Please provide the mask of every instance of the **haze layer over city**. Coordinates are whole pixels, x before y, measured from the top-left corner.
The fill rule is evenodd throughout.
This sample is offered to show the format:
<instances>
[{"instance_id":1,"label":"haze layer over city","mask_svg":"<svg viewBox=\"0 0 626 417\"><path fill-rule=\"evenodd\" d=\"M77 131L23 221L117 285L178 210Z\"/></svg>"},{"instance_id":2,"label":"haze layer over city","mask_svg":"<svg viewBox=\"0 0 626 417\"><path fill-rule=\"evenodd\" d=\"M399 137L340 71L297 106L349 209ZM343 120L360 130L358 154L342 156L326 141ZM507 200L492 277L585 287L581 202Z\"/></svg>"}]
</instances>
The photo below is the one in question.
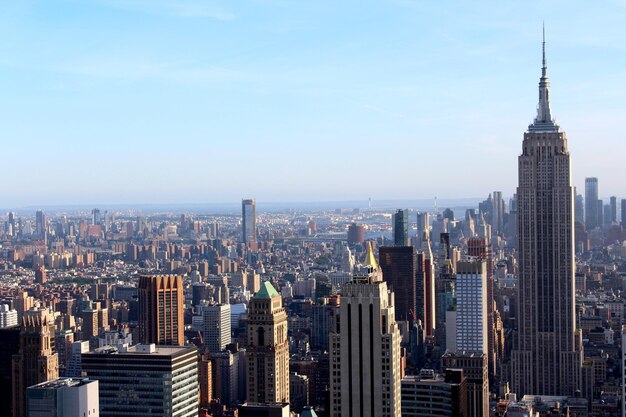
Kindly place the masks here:
<instances>
[{"instance_id":1,"label":"haze layer over city","mask_svg":"<svg viewBox=\"0 0 626 417\"><path fill-rule=\"evenodd\" d=\"M626 5L616 2L439 3L420 1L342 2L154 0L66 0L0 3L0 130L3 140L0 194L0 417L248 417L598 417L626 415L626 184L621 173L626 147L621 128L625 94Z\"/></svg>"}]
</instances>

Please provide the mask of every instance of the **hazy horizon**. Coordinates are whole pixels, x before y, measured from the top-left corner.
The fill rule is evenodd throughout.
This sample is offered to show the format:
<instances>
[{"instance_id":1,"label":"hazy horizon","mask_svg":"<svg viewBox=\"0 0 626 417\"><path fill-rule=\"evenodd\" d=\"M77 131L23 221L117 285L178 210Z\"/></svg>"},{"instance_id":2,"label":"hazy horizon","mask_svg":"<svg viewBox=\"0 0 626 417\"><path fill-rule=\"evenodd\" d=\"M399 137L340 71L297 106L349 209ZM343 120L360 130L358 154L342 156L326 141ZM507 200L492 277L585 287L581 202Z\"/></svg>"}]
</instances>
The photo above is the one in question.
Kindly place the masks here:
<instances>
[{"instance_id":1,"label":"hazy horizon","mask_svg":"<svg viewBox=\"0 0 626 417\"><path fill-rule=\"evenodd\" d=\"M525 129L535 116L541 63L541 27L546 23L548 72L552 86L552 113L570 141L573 185L584 193L584 177L598 176L600 194L626 197L626 186L615 173L626 153L622 117L626 113L625 44L626 5L616 2L453 2L445 4L404 0L365 4L361 2L292 2L261 0L240 4L223 1L175 0L98 0L91 2L61 0L54 2L6 2L0 5L0 83L4 96L0 106L2 149L0 207L22 207L102 202L164 204L200 201L238 201L244 195L263 201L407 200L441 195L485 197L495 189L512 196L517 183L517 162Z\"/></svg>"}]
</instances>

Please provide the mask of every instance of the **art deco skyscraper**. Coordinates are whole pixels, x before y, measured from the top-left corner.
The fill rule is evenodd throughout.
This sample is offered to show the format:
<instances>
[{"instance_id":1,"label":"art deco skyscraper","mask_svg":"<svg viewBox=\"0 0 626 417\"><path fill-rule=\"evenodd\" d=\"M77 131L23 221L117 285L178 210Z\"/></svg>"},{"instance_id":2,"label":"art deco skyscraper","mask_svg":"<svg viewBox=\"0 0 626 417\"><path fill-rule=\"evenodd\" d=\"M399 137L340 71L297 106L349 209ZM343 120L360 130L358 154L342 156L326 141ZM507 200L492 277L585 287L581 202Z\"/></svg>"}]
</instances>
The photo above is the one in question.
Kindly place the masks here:
<instances>
[{"instance_id":1,"label":"art deco skyscraper","mask_svg":"<svg viewBox=\"0 0 626 417\"><path fill-rule=\"evenodd\" d=\"M256 242L257 237L256 218L256 203L254 199L243 199L242 202L242 242L247 243L252 242Z\"/></svg>"},{"instance_id":2,"label":"art deco skyscraper","mask_svg":"<svg viewBox=\"0 0 626 417\"><path fill-rule=\"evenodd\" d=\"M20 337L20 348L19 353L13 356L12 372L13 392L13 417L25 417L25 396L26 388L58 377L58 355L54 348L55 327L53 314L46 310L30 310L25 312L22 318L22 329Z\"/></svg>"},{"instance_id":3,"label":"art deco skyscraper","mask_svg":"<svg viewBox=\"0 0 626 417\"><path fill-rule=\"evenodd\" d=\"M545 56L545 40L544 36L542 74L539 84L539 102L537 116L524 135L522 154L519 156L518 215L519 280L518 343L512 355L512 390L519 396L526 394L545 395L574 395L580 387L582 358L580 337L575 330L574 226L573 221L574 192L570 177L570 158L566 136L554 122L550 112L549 89Z\"/></svg>"},{"instance_id":4,"label":"art deco skyscraper","mask_svg":"<svg viewBox=\"0 0 626 417\"><path fill-rule=\"evenodd\" d=\"M330 361L332 368L330 379L330 416L393 417L401 417L400 384L400 333L395 320L393 292L388 291L386 282L382 281L370 243L365 263L354 275L352 281L343 285L338 318L332 324L330 336Z\"/></svg>"},{"instance_id":5,"label":"art deco skyscraper","mask_svg":"<svg viewBox=\"0 0 626 417\"><path fill-rule=\"evenodd\" d=\"M184 346L184 299L182 277L172 275L159 275L157 276L141 276L139 281L138 294L139 312L138 310L139 333L140 343L148 344Z\"/></svg>"},{"instance_id":6,"label":"art deco skyscraper","mask_svg":"<svg viewBox=\"0 0 626 417\"><path fill-rule=\"evenodd\" d=\"M282 297L267 280L250 301L248 313L248 346L246 354L247 366L247 401L251 403L258 403L271 404L289 402L289 350L287 320L287 314L282 305Z\"/></svg>"}]
</instances>

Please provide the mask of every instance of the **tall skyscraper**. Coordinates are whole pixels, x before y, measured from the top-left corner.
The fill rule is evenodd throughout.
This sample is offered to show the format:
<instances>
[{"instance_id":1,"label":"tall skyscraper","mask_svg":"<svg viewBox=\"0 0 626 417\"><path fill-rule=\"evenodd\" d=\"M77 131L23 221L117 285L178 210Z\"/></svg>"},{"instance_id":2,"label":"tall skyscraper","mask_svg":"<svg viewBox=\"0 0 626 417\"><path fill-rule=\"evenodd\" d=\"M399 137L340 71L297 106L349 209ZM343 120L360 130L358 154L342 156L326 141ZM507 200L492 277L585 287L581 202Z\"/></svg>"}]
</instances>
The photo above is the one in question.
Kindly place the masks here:
<instances>
[{"instance_id":1,"label":"tall skyscraper","mask_svg":"<svg viewBox=\"0 0 626 417\"><path fill-rule=\"evenodd\" d=\"M457 262L456 279L456 310L448 312L447 319L455 321L453 325L446 328L448 333L447 338L451 342L446 344L447 352L442 358L442 367L447 368L462 368L467 377L467 383L468 417L481 417L489 415L488 341L487 276L487 261L478 257L470 260Z\"/></svg>"},{"instance_id":2,"label":"tall skyscraper","mask_svg":"<svg viewBox=\"0 0 626 417\"><path fill-rule=\"evenodd\" d=\"M247 364L247 401L251 403L262 403L269 404L289 402L289 346L287 334L287 314L282 305L282 297L268 281L262 283L261 288L250 301L248 313L248 345L246 354Z\"/></svg>"},{"instance_id":3,"label":"tall skyscraper","mask_svg":"<svg viewBox=\"0 0 626 417\"><path fill-rule=\"evenodd\" d=\"M618 221L617 216L617 197L611 195L610 200L610 219L609 224L615 223Z\"/></svg>"},{"instance_id":4,"label":"tall skyscraper","mask_svg":"<svg viewBox=\"0 0 626 417\"><path fill-rule=\"evenodd\" d=\"M421 251L417 253L417 267L416 290L416 305L417 309L416 314L418 319L422 320L423 329L427 337L434 336L434 331L436 327L436 307L435 284L434 259L432 253L429 236L429 232L424 231L421 241Z\"/></svg>"},{"instance_id":5,"label":"tall skyscraper","mask_svg":"<svg viewBox=\"0 0 626 417\"><path fill-rule=\"evenodd\" d=\"M394 246L409 246L409 211L406 209L398 209L392 217L392 231Z\"/></svg>"},{"instance_id":6,"label":"tall skyscraper","mask_svg":"<svg viewBox=\"0 0 626 417\"><path fill-rule=\"evenodd\" d=\"M621 222L622 228L626 229L626 199L622 199L621 202Z\"/></svg>"},{"instance_id":7,"label":"tall skyscraper","mask_svg":"<svg viewBox=\"0 0 626 417\"><path fill-rule=\"evenodd\" d=\"M202 306L203 325L204 331L203 330L204 345L210 352L215 353L224 350L231 341L231 320L230 315L231 313L230 304L216 304L214 305L206 305Z\"/></svg>"},{"instance_id":8,"label":"tall skyscraper","mask_svg":"<svg viewBox=\"0 0 626 417\"><path fill-rule=\"evenodd\" d=\"M47 310L30 310L25 312L22 318L22 330L20 336L20 348L19 353L13 356L12 370L13 380L13 417L25 417L25 396L26 388L58 377L58 355L54 348L55 327L53 314Z\"/></svg>"},{"instance_id":9,"label":"tall skyscraper","mask_svg":"<svg viewBox=\"0 0 626 417\"><path fill-rule=\"evenodd\" d=\"M457 294L455 350L461 352L487 353L488 349L487 298L487 279L486 262L482 260L476 261L465 261L457 262L456 296Z\"/></svg>"},{"instance_id":10,"label":"tall skyscraper","mask_svg":"<svg viewBox=\"0 0 626 417\"><path fill-rule=\"evenodd\" d=\"M395 300L396 316L398 320L407 321L412 320L412 314L416 314L417 290L416 282L417 274L417 254L414 246L384 246L379 248L379 259L383 280L387 283L390 290L394 292L395 296Z\"/></svg>"},{"instance_id":11,"label":"tall skyscraper","mask_svg":"<svg viewBox=\"0 0 626 417\"><path fill-rule=\"evenodd\" d=\"M198 379L198 355L196 347L158 346L151 344L118 349L110 346L97 349L95 351L82 354L82 370L90 380L95 380L99 382L100 417L112 417L117 416L140 417L150 416L159 417L194 417L198 415L199 392Z\"/></svg>"},{"instance_id":12,"label":"tall skyscraper","mask_svg":"<svg viewBox=\"0 0 626 417\"><path fill-rule=\"evenodd\" d=\"M370 243L368 249L365 264L353 275L353 280L342 287L341 300L338 320L332 325L331 336L330 362L332 366L330 380L330 416L393 417L401 417L400 382L400 334L395 318L393 292L388 291L386 282L382 281Z\"/></svg>"},{"instance_id":13,"label":"tall skyscraper","mask_svg":"<svg viewBox=\"0 0 626 417\"><path fill-rule=\"evenodd\" d=\"M100 417L100 412L99 401L98 382L84 378L61 378L41 383L30 387L26 391L26 417Z\"/></svg>"},{"instance_id":14,"label":"tall skyscraper","mask_svg":"<svg viewBox=\"0 0 626 417\"><path fill-rule=\"evenodd\" d=\"M582 358L580 335L575 331L575 302L573 202L574 196L570 175L570 158L566 136L554 122L550 112L549 89L545 56L545 41L544 37L542 74L539 84L539 103L537 116L524 135L522 153L519 157L518 216L519 243L518 330L518 343L512 354L512 391L519 395L529 394L542 395L573 395L580 389ZM586 183L588 196L592 201L597 192L597 181Z\"/></svg>"},{"instance_id":15,"label":"tall skyscraper","mask_svg":"<svg viewBox=\"0 0 626 417\"><path fill-rule=\"evenodd\" d=\"M184 297L182 280L181 276L166 275L149 276L145 275L140 277L138 289L138 302L139 342L145 344L154 343L160 345L184 345Z\"/></svg>"},{"instance_id":16,"label":"tall skyscraper","mask_svg":"<svg viewBox=\"0 0 626 417\"><path fill-rule=\"evenodd\" d=\"M587 230L591 230L598 226L599 226L598 221L599 214L598 213L598 179L595 177L590 177L585 179L585 222Z\"/></svg>"},{"instance_id":17,"label":"tall skyscraper","mask_svg":"<svg viewBox=\"0 0 626 417\"><path fill-rule=\"evenodd\" d=\"M483 352L486 353L488 358L490 375L495 375L497 362L495 344L495 328L494 319L495 311L494 288L494 262L491 244L486 237L473 237L467 240L468 250L468 255L476 257L485 261L486 271L486 280L487 290L485 299L487 311L486 319L487 339L487 350Z\"/></svg>"},{"instance_id":18,"label":"tall skyscraper","mask_svg":"<svg viewBox=\"0 0 626 417\"><path fill-rule=\"evenodd\" d=\"M242 202L242 242L247 243L256 242L257 238L256 217L256 204L255 199L243 199Z\"/></svg>"},{"instance_id":19,"label":"tall skyscraper","mask_svg":"<svg viewBox=\"0 0 626 417\"><path fill-rule=\"evenodd\" d=\"M39 209L36 213L35 220L35 233L38 239L44 239L46 234L47 224L47 218L43 211Z\"/></svg>"},{"instance_id":20,"label":"tall skyscraper","mask_svg":"<svg viewBox=\"0 0 626 417\"><path fill-rule=\"evenodd\" d=\"M505 204L502 195L502 191L494 191L492 201L492 221L493 233L498 234L502 234L504 231L504 222Z\"/></svg>"}]
</instances>

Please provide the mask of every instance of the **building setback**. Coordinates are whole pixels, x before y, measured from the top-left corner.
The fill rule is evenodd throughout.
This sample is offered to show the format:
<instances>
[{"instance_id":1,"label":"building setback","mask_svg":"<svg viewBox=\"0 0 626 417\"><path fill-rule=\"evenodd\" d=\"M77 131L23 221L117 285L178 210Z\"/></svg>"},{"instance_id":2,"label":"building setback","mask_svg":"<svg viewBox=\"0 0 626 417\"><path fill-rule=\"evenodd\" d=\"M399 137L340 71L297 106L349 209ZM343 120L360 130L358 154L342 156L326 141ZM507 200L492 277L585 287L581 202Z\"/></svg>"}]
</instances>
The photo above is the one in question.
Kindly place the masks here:
<instances>
[{"instance_id":1,"label":"building setback","mask_svg":"<svg viewBox=\"0 0 626 417\"><path fill-rule=\"evenodd\" d=\"M575 396L581 386L582 342L575 330L574 230L573 215L574 190L571 184L570 156L566 136L554 122L551 115L544 43L542 75L539 84L539 102L537 116L524 135L522 153L519 157L518 216L519 283L518 288L518 342L512 353L512 391L521 396L526 394Z\"/></svg>"},{"instance_id":2,"label":"building setback","mask_svg":"<svg viewBox=\"0 0 626 417\"><path fill-rule=\"evenodd\" d=\"M353 280L342 287L341 300L338 319L333 324L330 337L330 416L401 417L400 384L400 334L395 318L393 292L388 291L386 282L382 281L372 249L369 243L365 264L354 275Z\"/></svg>"}]
</instances>

